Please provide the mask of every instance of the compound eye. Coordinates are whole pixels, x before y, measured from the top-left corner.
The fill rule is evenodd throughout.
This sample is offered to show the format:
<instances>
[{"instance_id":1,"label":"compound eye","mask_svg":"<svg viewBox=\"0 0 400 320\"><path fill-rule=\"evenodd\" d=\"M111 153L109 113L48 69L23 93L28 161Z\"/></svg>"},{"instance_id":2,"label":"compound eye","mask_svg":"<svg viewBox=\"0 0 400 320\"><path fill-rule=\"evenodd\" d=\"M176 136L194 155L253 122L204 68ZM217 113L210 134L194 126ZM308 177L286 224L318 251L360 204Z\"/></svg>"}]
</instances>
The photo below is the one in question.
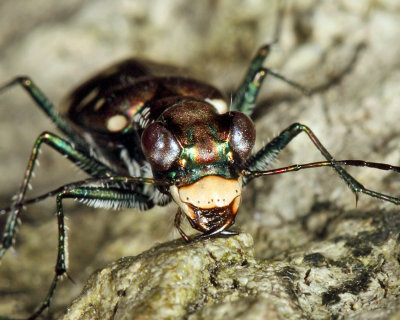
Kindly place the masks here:
<instances>
[{"instance_id":1,"label":"compound eye","mask_svg":"<svg viewBox=\"0 0 400 320\"><path fill-rule=\"evenodd\" d=\"M240 112L232 111L229 115L233 116L231 120L231 125L229 131L229 145L236 154L240 157L242 161L245 161L249 155L253 147L255 142L255 138L256 134L254 125L252 120L246 115Z\"/></svg>"},{"instance_id":2,"label":"compound eye","mask_svg":"<svg viewBox=\"0 0 400 320\"><path fill-rule=\"evenodd\" d=\"M171 132L159 123L156 122L149 125L144 131L141 138L142 149L146 158L149 162L153 169L157 170L164 171L168 170L177 159L180 153L181 149L177 141Z\"/></svg>"}]
</instances>

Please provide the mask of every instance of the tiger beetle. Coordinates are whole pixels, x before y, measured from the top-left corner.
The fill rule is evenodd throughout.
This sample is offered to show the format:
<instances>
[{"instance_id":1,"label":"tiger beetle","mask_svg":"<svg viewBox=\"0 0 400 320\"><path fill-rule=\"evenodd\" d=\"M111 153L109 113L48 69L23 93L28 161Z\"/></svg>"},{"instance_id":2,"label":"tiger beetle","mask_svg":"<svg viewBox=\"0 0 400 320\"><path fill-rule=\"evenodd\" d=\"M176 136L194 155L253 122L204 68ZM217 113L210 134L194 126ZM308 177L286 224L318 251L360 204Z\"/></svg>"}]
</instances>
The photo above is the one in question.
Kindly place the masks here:
<instances>
[{"instance_id":1,"label":"tiger beetle","mask_svg":"<svg viewBox=\"0 0 400 320\"><path fill-rule=\"evenodd\" d=\"M180 227L182 216L186 217L192 227L201 233L195 238L206 238L219 235L227 236L237 234L228 228L233 225L241 202L242 188L255 178L319 167L332 167L356 195L360 193L400 205L400 199L367 189L348 173L342 166L363 166L400 172L400 167L358 160L346 160L336 161L308 126L298 123L292 124L261 149L252 154L256 133L251 117L261 85L268 74L279 78L305 92L304 88L264 67L263 63L269 52L271 45L264 45L257 51L243 80L229 105L222 93L210 85L193 79L160 74L161 65L130 59L115 65L82 84L70 94L64 114L60 114L33 81L27 77L17 77L0 88L0 92L17 85L22 86L62 133L64 138L50 132L44 132L36 139L21 186L10 207L1 210L0 214L7 214L7 221L1 238L0 259L14 243L20 213L24 206L55 196L58 228L58 251L55 268L55 274L47 295L40 306L30 319L37 318L49 305L59 279L66 274L66 232L64 222L63 199L74 198L90 206L115 209L128 208L149 209L155 206L164 206L174 200L178 207L175 217L175 226L185 242L191 240ZM36 163L39 151L44 143L68 159L92 178L64 185L43 195L30 199L24 199ZM300 133L305 133L326 160L323 161L289 166L276 169L267 169L274 158Z\"/></svg>"}]
</instances>

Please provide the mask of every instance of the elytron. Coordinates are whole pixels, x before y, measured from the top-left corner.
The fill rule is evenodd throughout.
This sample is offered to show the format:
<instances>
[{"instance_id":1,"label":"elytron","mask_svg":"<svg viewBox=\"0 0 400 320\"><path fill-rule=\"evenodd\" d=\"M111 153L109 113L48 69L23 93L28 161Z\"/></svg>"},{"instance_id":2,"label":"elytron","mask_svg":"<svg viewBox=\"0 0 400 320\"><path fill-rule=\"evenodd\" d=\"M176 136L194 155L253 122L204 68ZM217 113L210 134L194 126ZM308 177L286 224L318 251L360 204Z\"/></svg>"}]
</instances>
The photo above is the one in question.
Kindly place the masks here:
<instances>
[{"instance_id":1,"label":"elytron","mask_svg":"<svg viewBox=\"0 0 400 320\"><path fill-rule=\"evenodd\" d=\"M64 137L45 131L36 139L20 189L10 207L1 210L1 214L8 214L1 241L0 259L14 243L19 217L24 206L37 202L52 196L56 197L56 211L59 235L55 274L47 296L31 318L36 318L49 305L60 277L66 274L66 234L64 220L63 200L69 198L77 199L90 206L116 209L125 208L137 208L144 210L157 206L164 206L173 200L178 206L175 218L175 226L185 241L191 240L179 226L183 217L201 234L196 237L204 238L219 235L232 235L237 233L228 229L233 225L241 202L242 188L255 178L322 166L332 167L356 195L360 192L396 204L400 204L400 199L365 188L345 170L343 166L366 166L383 170L400 171L400 167L357 160L346 160L336 161L307 126L299 123L292 124L257 152L252 152L256 136L254 125L251 119L258 93L266 75L275 73L263 67L263 63L270 50L270 45L265 45L258 50L242 82L229 103L221 92L208 84L192 79L169 74L162 74L162 65L130 59L115 65L91 78L73 91L67 100L63 114L59 113L53 105L29 77L17 77L0 88L0 92L15 85L22 86L46 115L52 120ZM39 151L44 142L93 178L64 185L41 196L30 199L24 198L36 164ZM325 159L324 161L267 170L270 162L302 131L306 134Z\"/></svg>"}]
</instances>

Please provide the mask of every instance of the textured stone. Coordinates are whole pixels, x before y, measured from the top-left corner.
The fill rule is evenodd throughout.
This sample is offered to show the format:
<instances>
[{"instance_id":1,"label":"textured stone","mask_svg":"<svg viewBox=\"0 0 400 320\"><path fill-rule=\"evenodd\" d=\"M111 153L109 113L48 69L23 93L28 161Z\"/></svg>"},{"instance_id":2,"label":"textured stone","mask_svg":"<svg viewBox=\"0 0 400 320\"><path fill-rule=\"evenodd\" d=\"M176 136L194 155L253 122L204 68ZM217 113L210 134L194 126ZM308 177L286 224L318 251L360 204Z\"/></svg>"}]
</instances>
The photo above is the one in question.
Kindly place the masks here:
<instances>
[{"instance_id":1,"label":"textured stone","mask_svg":"<svg viewBox=\"0 0 400 320\"><path fill-rule=\"evenodd\" d=\"M160 245L135 257L126 257L95 273L89 279L82 292L69 308L62 320L105 319L256 319L325 319L338 318L381 319L397 313L400 307L398 299L400 280L400 270L398 258L400 251L399 239L400 217L397 212L387 212L380 216L377 212L366 213L352 212L341 216L334 222L328 224L325 240L315 240L271 260L255 259L252 236L244 233L234 237L203 240L186 244L179 240ZM350 233L348 225L353 226Z\"/></svg>"},{"instance_id":2,"label":"textured stone","mask_svg":"<svg viewBox=\"0 0 400 320\"><path fill-rule=\"evenodd\" d=\"M33 2L2 0L0 4L0 84L21 73L30 75L56 104L74 86L95 72L120 59L132 55L169 63L190 69L200 78L216 85L229 94L238 83L257 47L272 38L276 1L254 0L193 1L171 0L108 1L104 0L66 1L37 0ZM359 43L366 46L349 72L333 88L309 98L301 96L296 90L270 77L266 80L259 99L261 109L256 113L257 136L256 149L293 122L299 121L311 127L326 147L338 159L350 158L400 164L400 133L398 124L400 99L400 8L397 1L383 0L338 1L324 0L300 0L288 2L280 42L274 49L265 65L276 69L289 78L310 87L317 86L333 78L349 65ZM314 245L330 236L325 227L337 222L339 215L355 208L354 194L328 169L316 169L255 180L245 188L243 202L237 218L237 228L253 234L257 259L283 259L291 252ZM80 292L85 281L93 271L121 257L138 255L156 245L178 237L173 227L174 205L141 213L131 210L117 213L94 210L66 201L65 208L69 230L69 276L74 280L60 283L48 315L55 318ZM24 216L15 248L17 253L7 252L0 268L0 315L27 317L45 296L52 277L56 255L57 228L54 215L55 202L52 198L42 206L29 206ZM0 95L0 208L8 206L21 181L34 139L41 130L55 130L21 89L15 88ZM68 162L44 147L30 196L34 196L81 177ZM322 160L317 150L305 137L298 137L292 142L273 165L277 167L297 163ZM397 195L400 188L398 174L369 169L350 170L367 187ZM361 195L357 205L361 217L372 211L376 219L387 219L383 209L393 210L393 206ZM265 303L244 296L240 301L243 310L251 310L245 306L252 303L253 312L275 312L274 303L259 311ZM396 293L381 302L375 317L397 309ZM204 318L230 308L230 302L222 302L211 309L201 310ZM344 224L349 235L358 233L351 219ZM358 304L353 304L354 319L358 313ZM360 253L367 252L370 248L359 248ZM5 218L0 215L0 230Z\"/></svg>"}]
</instances>

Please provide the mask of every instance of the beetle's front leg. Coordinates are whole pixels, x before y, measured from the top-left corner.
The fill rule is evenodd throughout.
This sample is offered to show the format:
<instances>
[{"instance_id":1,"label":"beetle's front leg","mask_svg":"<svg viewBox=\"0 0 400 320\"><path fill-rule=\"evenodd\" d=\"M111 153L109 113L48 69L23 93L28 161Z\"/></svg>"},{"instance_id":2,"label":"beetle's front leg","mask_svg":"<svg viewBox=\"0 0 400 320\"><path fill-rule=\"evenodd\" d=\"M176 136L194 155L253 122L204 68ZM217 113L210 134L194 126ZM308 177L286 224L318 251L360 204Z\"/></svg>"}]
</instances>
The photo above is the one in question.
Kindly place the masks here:
<instances>
[{"instance_id":1,"label":"beetle's front leg","mask_svg":"<svg viewBox=\"0 0 400 320\"><path fill-rule=\"evenodd\" d=\"M305 132L310 139L326 160L333 162L332 166L341 177L355 193L362 190L363 186L346 171L340 166L334 164L334 158L321 143L319 140L309 127L299 123L294 123L284 130L276 137L271 142L266 145L254 155L247 160L246 165L248 171L259 171L266 170L271 162L279 153L283 149L301 132ZM252 179L250 176L250 179L246 178L244 179L244 183L248 183L248 181Z\"/></svg>"},{"instance_id":2,"label":"beetle's front leg","mask_svg":"<svg viewBox=\"0 0 400 320\"><path fill-rule=\"evenodd\" d=\"M377 163L370 163L363 161L355 160L335 161L332 156L321 143L314 133L305 125L298 123L294 123L282 132L254 155L247 160L246 165L248 172L243 179L243 183L246 184L251 180L258 176L263 176L260 172L266 170L273 159L277 156L280 151L286 147L289 142L301 132L305 132L316 147L328 162L315 163L314 167L321 166L330 166L337 172L355 194L357 200L357 193L361 192L370 196L397 204L400 204L400 198L393 197L366 188L346 171L340 165L366 166L384 170L392 170L398 172L399 168L394 166ZM312 163L308 165L296 165L284 168L273 170L263 173L274 174L296 171L307 168L313 167ZM259 174L250 174L258 170Z\"/></svg>"},{"instance_id":3,"label":"beetle's front leg","mask_svg":"<svg viewBox=\"0 0 400 320\"><path fill-rule=\"evenodd\" d=\"M52 102L48 99L44 93L29 77L25 76L20 76L13 79L7 83L0 87L0 94L9 88L19 85L29 94L39 107L53 122L57 127L60 130L67 136L74 141L78 143L82 143L81 139L77 135L72 129L64 117L57 111Z\"/></svg>"},{"instance_id":4,"label":"beetle's front leg","mask_svg":"<svg viewBox=\"0 0 400 320\"><path fill-rule=\"evenodd\" d=\"M91 175L104 176L110 170L96 160L87 156L81 152L75 149L71 143L49 132L43 132L37 139L32 150L25 174L24 179L12 205L12 209L8 214L6 225L3 232L0 248L0 260L8 248L12 246L15 239L17 225L19 216L27 189L31 179L33 171L37 162L37 158L41 147L43 143L47 144L53 149L57 151L66 157L87 173Z\"/></svg>"}]
</instances>

